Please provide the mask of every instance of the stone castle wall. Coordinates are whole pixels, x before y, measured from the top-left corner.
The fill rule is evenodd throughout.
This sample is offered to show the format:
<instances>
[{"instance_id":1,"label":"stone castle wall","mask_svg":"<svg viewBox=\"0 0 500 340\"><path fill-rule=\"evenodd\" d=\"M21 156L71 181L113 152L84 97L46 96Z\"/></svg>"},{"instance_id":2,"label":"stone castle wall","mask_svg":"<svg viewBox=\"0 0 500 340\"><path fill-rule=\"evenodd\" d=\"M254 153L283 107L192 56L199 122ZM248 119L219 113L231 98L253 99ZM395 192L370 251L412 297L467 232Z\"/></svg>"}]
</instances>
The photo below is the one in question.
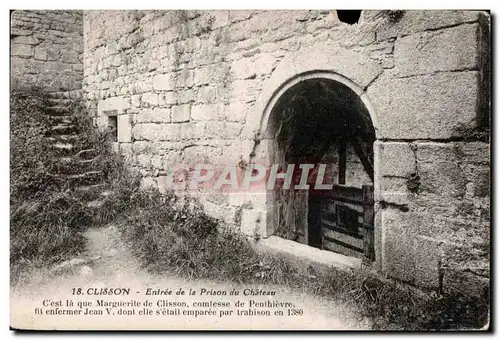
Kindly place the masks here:
<instances>
[{"instance_id":1,"label":"stone castle wall","mask_svg":"<svg viewBox=\"0 0 500 340\"><path fill-rule=\"evenodd\" d=\"M473 138L489 121L489 14L478 11L405 11L403 16L395 20L378 11L363 11L359 23L351 25L340 22L334 11L85 11L83 15L83 86L85 98L99 125L106 128L111 118L116 116L118 135L116 147L144 177L144 184L166 189L164 171L179 163L241 164L257 160L268 161L273 140L265 135L271 103L287 84L315 74L330 77L346 85L359 95L370 113L377 139L374 145L375 165L375 210L376 266L391 277L423 287L445 291L457 290L475 293L488 282L490 233L489 179L490 173L489 144ZM266 218L271 204L267 193L251 195L199 195L209 213L236 225L242 232L267 236ZM29 67L31 62L42 65L28 35L19 35L14 55ZM82 65L77 63L67 69L75 70Z\"/></svg>"},{"instance_id":2,"label":"stone castle wall","mask_svg":"<svg viewBox=\"0 0 500 340\"><path fill-rule=\"evenodd\" d=\"M51 92L56 91L68 91L81 89L83 77L83 32L82 11L44 10L16 10L11 12L11 47L10 51L11 61L11 88L16 89L29 89L36 88Z\"/></svg>"},{"instance_id":3,"label":"stone castle wall","mask_svg":"<svg viewBox=\"0 0 500 340\"><path fill-rule=\"evenodd\" d=\"M249 162L252 151L265 160L267 151L265 138L256 148L255 137L262 127L265 103L284 81L304 72L327 70L344 76L359 87L361 97L367 99L377 134L375 158L376 229L378 264L391 276L420 286L450 291L463 284L487 280L489 269L489 144L463 142L464 134L476 128L484 113L479 110L484 90L484 14L476 11L408 11L397 23L380 17L377 11L364 11L360 23L350 26L339 21L333 11L91 11L84 14L85 35L84 88L102 125L106 125L106 112L118 112L119 148L142 173L146 184L162 187L161 171L177 163L204 160L214 163ZM205 208L214 215L234 222L238 215L242 230L251 233L262 226L268 206L258 203L266 200L261 196L241 198L234 195L212 195L204 200Z\"/></svg>"}]
</instances>

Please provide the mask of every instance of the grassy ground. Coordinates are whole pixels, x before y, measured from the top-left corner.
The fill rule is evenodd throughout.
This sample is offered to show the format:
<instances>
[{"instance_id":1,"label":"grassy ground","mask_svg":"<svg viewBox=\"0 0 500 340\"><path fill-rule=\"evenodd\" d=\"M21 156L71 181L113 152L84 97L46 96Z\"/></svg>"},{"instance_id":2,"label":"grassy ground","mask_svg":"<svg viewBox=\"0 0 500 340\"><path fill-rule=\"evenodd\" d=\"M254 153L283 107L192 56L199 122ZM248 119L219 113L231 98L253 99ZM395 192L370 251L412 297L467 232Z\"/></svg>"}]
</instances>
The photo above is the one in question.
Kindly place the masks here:
<instances>
[{"instance_id":1,"label":"grassy ground","mask_svg":"<svg viewBox=\"0 0 500 340\"><path fill-rule=\"evenodd\" d=\"M379 329L415 330L444 329L479 329L487 323L489 307L487 297L474 298L457 295L441 295L434 292L425 292L384 279L375 274L363 271L343 271L332 269L326 272L310 272L306 274L299 273L285 259L256 252L249 241L244 237L234 233L222 223L206 215L196 202L188 200L181 202L175 196L162 196L154 191L140 191L133 199L134 213L128 215L124 224L123 234L127 241L134 243L133 252L146 268L156 273L162 273L189 278L207 278L219 281L232 281L240 283L257 283L286 285L294 289L314 294L328 296L338 300L354 302L364 316L372 318Z\"/></svg>"},{"instance_id":2,"label":"grassy ground","mask_svg":"<svg viewBox=\"0 0 500 340\"><path fill-rule=\"evenodd\" d=\"M131 250L147 270L190 278L205 278L243 283L284 284L296 289L356 303L361 313L373 319L377 328L415 330L438 329L479 328L487 324L489 307L487 297L471 298L455 295L441 295L421 292L361 271L348 272L332 270L328 272L303 274L298 273L283 258L257 253L248 239L232 232L229 226L205 214L201 206L195 200L178 198L173 195L161 195L158 191L139 189L139 177L126 169L121 158L112 153L106 136L96 131L88 118L81 114L75 114L82 146L95 148L102 155L96 167L103 170L103 181L111 191L100 209L90 209L83 203L86 197L49 175L54 172L56 155L43 137L48 127L42 97L13 94L11 101L11 278L27 265L46 265L81 252L86 244L80 232L89 225L103 225L117 218L124 219L123 237L132 245Z\"/></svg>"},{"instance_id":3,"label":"grassy ground","mask_svg":"<svg viewBox=\"0 0 500 340\"><path fill-rule=\"evenodd\" d=\"M77 127L78 139L76 143L76 149L94 148L101 157L92 166L92 170L102 170L101 180L107 188L114 191L114 196L120 198L115 201L110 198L106 199L101 209L95 209L87 206L89 192L80 192L58 175L61 164L57 162L62 152L53 148L47 137L51 125L46 108L48 104L41 93L24 93L20 92L11 94L10 124L11 128L10 148L10 247L11 281L16 279L20 271L27 267L45 266L79 254L85 249L85 240L81 232L90 225L102 225L117 217L121 212L127 209L126 202L132 191L138 190L139 178L126 171L122 159L112 152L107 135L96 130L81 106L75 104L72 109L73 124ZM79 169L67 169L71 172Z\"/></svg>"}]
</instances>

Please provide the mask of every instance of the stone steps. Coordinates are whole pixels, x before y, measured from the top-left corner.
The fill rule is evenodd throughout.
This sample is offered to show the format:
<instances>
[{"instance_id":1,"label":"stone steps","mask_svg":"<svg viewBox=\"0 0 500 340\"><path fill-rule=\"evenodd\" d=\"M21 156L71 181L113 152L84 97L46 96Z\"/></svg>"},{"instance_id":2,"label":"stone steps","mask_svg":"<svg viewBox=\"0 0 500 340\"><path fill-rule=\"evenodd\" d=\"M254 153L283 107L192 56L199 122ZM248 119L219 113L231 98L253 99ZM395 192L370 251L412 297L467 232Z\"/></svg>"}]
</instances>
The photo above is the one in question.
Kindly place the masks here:
<instances>
[{"instance_id":1,"label":"stone steps","mask_svg":"<svg viewBox=\"0 0 500 340\"><path fill-rule=\"evenodd\" d=\"M107 197L108 196L102 194L106 192L106 185L102 183L98 183L96 184L84 185L78 186L74 189L81 194L82 198L86 201L91 201L99 199L102 199Z\"/></svg>"},{"instance_id":2,"label":"stone steps","mask_svg":"<svg viewBox=\"0 0 500 340\"><path fill-rule=\"evenodd\" d=\"M45 108L49 111L50 115L66 115L71 113L71 111L69 107L63 106L49 106Z\"/></svg>"},{"instance_id":3,"label":"stone steps","mask_svg":"<svg viewBox=\"0 0 500 340\"><path fill-rule=\"evenodd\" d=\"M76 191L84 192L88 192L92 191L99 190L99 191L104 190L105 186L104 184L100 183L97 184L80 186L75 188Z\"/></svg>"},{"instance_id":4,"label":"stone steps","mask_svg":"<svg viewBox=\"0 0 500 340\"><path fill-rule=\"evenodd\" d=\"M75 134L71 135L55 135L52 137L48 137L48 140L55 143L56 142L70 142L74 141L78 139L78 136Z\"/></svg>"},{"instance_id":5,"label":"stone steps","mask_svg":"<svg viewBox=\"0 0 500 340\"><path fill-rule=\"evenodd\" d=\"M57 166L58 173L65 174L72 174L85 172L90 171L96 171L95 164L100 159L100 155L93 158L86 159L82 159L76 158L69 156L63 156L59 158Z\"/></svg>"},{"instance_id":6,"label":"stone steps","mask_svg":"<svg viewBox=\"0 0 500 340\"><path fill-rule=\"evenodd\" d=\"M100 208L104 205L105 201L103 200L96 199L96 200L91 201L86 204L86 205L88 208L92 208L96 209Z\"/></svg>"},{"instance_id":7,"label":"stone steps","mask_svg":"<svg viewBox=\"0 0 500 340\"><path fill-rule=\"evenodd\" d=\"M68 106L72 104L73 104L74 100L73 99L55 98L50 98L50 96L47 100L47 102L51 105L48 107L59 106Z\"/></svg>"},{"instance_id":8,"label":"stone steps","mask_svg":"<svg viewBox=\"0 0 500 340\"><path fill-rule=\"evenodd\" d=\"M82 159L89 159L97 157L98 155L95 149L92 148L88 149L80 150L77 154L76 152L75 157Z\"/></svg>"},{"instance_id":9,"label":"stone steps","mask_svg":"<svg viewBox=\"0 0 500 340\"><path fill-rule=\"evenodd\" d=\"M50 128L50 132L52 135L55 134L64 134L66 135L76 131L76 126L72 124L57 124L59 125L55 125Z\"/></svg>"},{"instance_id":10,"label":"stone steps","mask_svg":"<svg viewBox=\"0 0 500 340\"><path fill-rule=\"evenodd\" d=\"M52 146L54 149L68 151L72 151L74 148L74 144L68 143L54 143Z\"/></svg>"},{"instance_id":11,"label":"stone steps","mask_svg":"<svg viewBox=\"0 0 500 340\"><path fill-rule=\"evenodd\" d=\"M86 185L99 184L102 180L102 171L88 171L83 173L73 174L58 174L57 176L62 179L68 183L73 187L81 186Z\"/></svg>"},{"instance_id":12,"label":"stone steps","mask_svg":"<svg viewBox=\"0 0 500 340\"><path fill-rule=\"evenodd\" d=\"M74 90L72 91L68 91L54 92L48 93L48 97L54 99L82 99L83 97L83 90Z\"/></svg>"},{"instance_id":13,"label":"stone steps","mask_svg":"<svg viewBox=\"0 0 500 340\"><path fill-rule=\"evenodd\" d=\"M89 208L101 208L105 201L112 193L106 190L106 186L103 182L103 174L102 170L96 169L96 163L101 157L94 148L85 148L79 135L72 116L73 106L74 100L82 97L82 91L68 91L66 92L55 92L48 94L46 109L51 126L47 136L53 147L58 152L59 158L56 166L54 175L63 183L68 184L81 194L81 198Z\"/></svg>"},{"instance_id":14,"label":"stone steps","mask_svg":"<svg viewBox=\"0 0 500 340\"><path fill-rule=\"evenodd\" d=\"M58 116L49 115L48 117L50 122L54 124L66 124L71 125L73 122L73 120L71 116L69 115L56 115Z\"/></svg>"}]
</instances>

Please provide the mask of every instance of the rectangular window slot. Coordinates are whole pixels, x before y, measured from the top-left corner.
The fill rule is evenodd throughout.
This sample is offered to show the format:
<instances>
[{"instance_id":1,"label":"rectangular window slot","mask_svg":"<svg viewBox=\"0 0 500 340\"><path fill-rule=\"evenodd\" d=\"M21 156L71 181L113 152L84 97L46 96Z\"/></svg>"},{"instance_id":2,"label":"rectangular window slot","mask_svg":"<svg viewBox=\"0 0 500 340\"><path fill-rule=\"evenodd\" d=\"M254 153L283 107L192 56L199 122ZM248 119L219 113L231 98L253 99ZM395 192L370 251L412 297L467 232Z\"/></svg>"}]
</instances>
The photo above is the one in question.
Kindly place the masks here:
<instances>
[{"instance_id":1,"label":"rectangular window slot","mask_svg":"<svg viewBox=\"0 0 500 340\"><path fill-rule=\"evenodd\" d=\"M111 137L111 141L113 142L117 142L118 140L118 116L114 115L116 116L108 116L108 123L109 133Z\"/></svg>"}]
</instances>

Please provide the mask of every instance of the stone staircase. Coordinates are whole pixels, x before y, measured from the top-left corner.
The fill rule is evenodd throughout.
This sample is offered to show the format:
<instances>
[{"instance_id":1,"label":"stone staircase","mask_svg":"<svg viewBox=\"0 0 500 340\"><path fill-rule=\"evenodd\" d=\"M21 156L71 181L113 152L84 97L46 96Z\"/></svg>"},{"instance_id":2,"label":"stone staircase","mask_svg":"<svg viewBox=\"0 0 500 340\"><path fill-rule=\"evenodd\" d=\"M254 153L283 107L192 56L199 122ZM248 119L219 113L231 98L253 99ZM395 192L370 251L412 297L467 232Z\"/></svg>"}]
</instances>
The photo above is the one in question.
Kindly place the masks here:
<instances>
[{"instance_id":1,"label":"stone staircase","mask_svg":"<svg viewBox=\"0 0 500 340\"><path fill-rule=\"evenodd\" d=\"M103 173L96 166L99 156L94 148L89 148L84 142L78 132L74 117L72 117L72 105L74 101L81 98L81 91L72 91L70 92L53 92L48 94L48 103L46 108L50 121L52 125L48 137L53 148L57 150L58 160L56 171L53 175L71 188L81 193L87 207L92 208L99 208L103 205L105 197L109 195L103 182Z\"/></svg>"}]
</instances>

